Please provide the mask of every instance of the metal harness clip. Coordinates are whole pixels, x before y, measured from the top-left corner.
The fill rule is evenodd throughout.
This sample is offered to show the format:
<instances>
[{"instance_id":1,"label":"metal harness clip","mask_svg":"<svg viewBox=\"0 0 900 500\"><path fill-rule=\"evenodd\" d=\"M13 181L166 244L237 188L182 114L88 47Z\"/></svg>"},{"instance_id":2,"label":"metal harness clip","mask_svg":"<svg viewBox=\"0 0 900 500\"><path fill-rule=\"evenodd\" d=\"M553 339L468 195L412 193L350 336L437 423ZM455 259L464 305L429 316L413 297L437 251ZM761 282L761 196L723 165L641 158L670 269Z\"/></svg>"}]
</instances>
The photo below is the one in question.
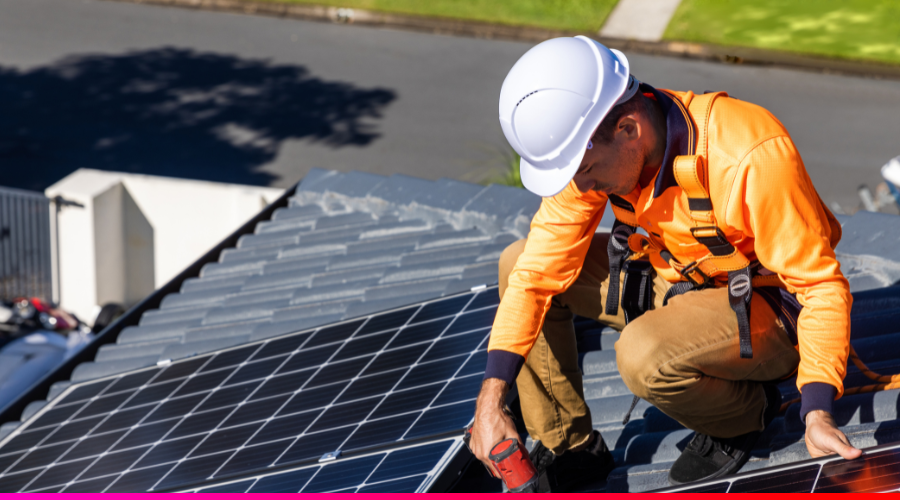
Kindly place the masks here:
<instances>
[{"instance_id":1,"label":"metal harness clip","mask_svg":"<svg viewBox=\"0 0 900 500\"><path fill-rule=\"evenodd\" d=\"M709 282L711 278L698 268L702 260L702 259L690 263L680 270L679 273L696 287L698 288L706 286ZM702 281L698 280L695 275L702 277Z\"/></svg>"}]
</instances>

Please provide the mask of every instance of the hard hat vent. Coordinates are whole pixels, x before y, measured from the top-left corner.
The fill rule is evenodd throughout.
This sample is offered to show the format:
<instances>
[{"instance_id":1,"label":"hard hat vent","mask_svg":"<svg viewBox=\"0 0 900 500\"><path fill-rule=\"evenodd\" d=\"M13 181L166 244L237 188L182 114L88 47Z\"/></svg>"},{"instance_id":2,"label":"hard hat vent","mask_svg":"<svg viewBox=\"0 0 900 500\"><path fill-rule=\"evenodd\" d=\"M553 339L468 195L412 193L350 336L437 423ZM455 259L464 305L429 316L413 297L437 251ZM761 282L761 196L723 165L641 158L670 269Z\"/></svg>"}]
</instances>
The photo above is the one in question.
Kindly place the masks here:
<instances>
[{"instance_id":1,"label":"hard hat vent","mask_svg":"<svg viewBox=\"0 0 900 500\"><path fill-rule=\"evenodd\" d=\"M529 93L524 96L516 103L516 107L517 107L527 98L538 92L537 90L536 90Z\"/></svg>"},{"instance_id":2,"label":"hard hat vent","mask_svg":"<svg viewBox=\"0 0 900 500\"><path fill-rule=\"evenodd\" d=\"M584 113L591 101L584 96L567 90L550 88L542 90L538 96L535 92L515 108L512 123L518 140L526 157L533 159L542 159L556 157L559 152L571 139L572 134L576 131Z\"/></svg>"}]
</instances>

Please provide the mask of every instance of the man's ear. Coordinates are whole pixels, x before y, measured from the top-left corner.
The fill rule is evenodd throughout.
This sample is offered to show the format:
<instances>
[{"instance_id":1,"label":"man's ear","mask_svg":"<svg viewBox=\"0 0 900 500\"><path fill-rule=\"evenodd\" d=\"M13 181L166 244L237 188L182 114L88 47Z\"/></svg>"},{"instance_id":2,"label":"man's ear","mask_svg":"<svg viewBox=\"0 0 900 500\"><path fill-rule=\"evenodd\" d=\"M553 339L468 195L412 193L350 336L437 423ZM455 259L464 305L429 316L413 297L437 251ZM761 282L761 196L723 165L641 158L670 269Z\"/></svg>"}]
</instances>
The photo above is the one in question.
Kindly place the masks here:
<instances>
[{"instance_id":1,"label":"man's ear","mask_svg":"<svg viewBox=\"0 0 900 500\"><path fill-rule=\"evenodd\" d=\"M625 141L634 141L640 139L642 132L641 124L632 114L628 114L621 117L617 123L616 131L615 132L616 138Z\"/></svg>"}]
</instances>

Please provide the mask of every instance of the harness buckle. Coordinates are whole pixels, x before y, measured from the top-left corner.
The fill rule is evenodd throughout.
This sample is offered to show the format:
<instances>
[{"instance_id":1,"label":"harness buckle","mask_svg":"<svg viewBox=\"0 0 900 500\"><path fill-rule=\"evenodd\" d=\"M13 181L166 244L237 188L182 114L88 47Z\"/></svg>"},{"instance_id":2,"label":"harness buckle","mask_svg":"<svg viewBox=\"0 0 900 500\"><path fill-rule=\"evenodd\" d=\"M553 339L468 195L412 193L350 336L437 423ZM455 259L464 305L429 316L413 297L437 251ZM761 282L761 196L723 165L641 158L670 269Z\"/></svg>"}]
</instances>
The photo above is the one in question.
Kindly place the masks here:
<instances>
[{"instance_id":1,"label":"harness buckle","mask_svg":"<svg viewBox=\"0 0 900 500\"><path fill-rule=\"evenodd\" d=\"M703 226L699 227L694 227L690 228L692 235L695 239L717 238L720 244L728 244L728 241L726 237L719 227L715 226Z\"/></svg>"},{"instance_id":2,"label":"harness buckle","mask_svg":"<svg viewBox=\"0 0 900 500\"><path fill-rule=\"evenodd\" d=\"M697 288L705 287L709 282L711 278L702 271L699 267L701 261L699 260L686 265L685 267L681 269L680 274L689 281ZM698 275L703 280L700 280L694 275Z\"/></svg>"}]
</instances>

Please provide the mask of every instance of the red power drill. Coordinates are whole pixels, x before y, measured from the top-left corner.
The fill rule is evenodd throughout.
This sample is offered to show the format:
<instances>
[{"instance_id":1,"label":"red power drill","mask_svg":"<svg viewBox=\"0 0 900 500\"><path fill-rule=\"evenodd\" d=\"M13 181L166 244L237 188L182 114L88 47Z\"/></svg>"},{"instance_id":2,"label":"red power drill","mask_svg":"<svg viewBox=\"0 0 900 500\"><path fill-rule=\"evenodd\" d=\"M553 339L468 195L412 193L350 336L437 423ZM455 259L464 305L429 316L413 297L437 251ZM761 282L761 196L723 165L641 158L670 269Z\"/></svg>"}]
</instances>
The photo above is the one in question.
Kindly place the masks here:
<instances>
[{"instance_id":1,"label":"red power drill","mask_svg":"<svg viewBox=\"0 0 900 500\"><path fill-rule=\"evenodd\" d=\"M519 446L518 439L510 438L497 443L490 452L489 457L500 476L496 475L490 468L485 466L493 477L497 477L503 481L511 493L533 493L538 492L539 482L539 476L526 450ZM470 450L469 444L471 437L473 423L466 428L464 442ZM506 414L513 418L509 410L505 409Z\"/></svg>"}]
</instances>

